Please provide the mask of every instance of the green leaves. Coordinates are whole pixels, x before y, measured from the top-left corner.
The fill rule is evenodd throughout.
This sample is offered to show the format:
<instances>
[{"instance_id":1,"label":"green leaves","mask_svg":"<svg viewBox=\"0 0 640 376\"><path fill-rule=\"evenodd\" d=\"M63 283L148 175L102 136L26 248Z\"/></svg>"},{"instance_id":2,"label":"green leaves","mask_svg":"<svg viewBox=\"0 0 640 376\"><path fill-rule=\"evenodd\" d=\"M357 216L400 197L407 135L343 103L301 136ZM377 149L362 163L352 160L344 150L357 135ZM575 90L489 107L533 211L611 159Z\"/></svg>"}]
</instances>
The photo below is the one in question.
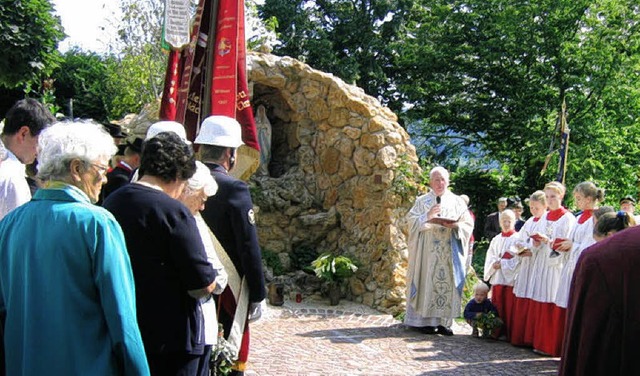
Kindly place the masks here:
<instances>
[{"instance_id":1,"label":"green leaves","mask_svg":"<svg viewBox=\"0 0 640 376\"><path fill-rule=\"evenodd\" d=\"M341 255L337 256L329 253L325 253L312 262L311 264L317 277L325 280L329 282L334 282L343 280L349 278L354 275L358 268L354 262L349 257Z\"/></svg>"},{"instance_id":2,"label":"green leaves","mask_svg":"<svg viewBox=\"0 0 640 376\"><path fill-rule=\"evenodd\" d=\"M491 160L509 166L507 173L516 176L521 196L526 196L555 176L557 161L552 159L546 174L540 176L540 166L556 134L555 125L561 103L566 99L569 126L572 130L567 181L569 187L589 178L597 179L613 193L631 189L636 174L625 167L637 164L632 157L638 150L637 120L640 97L631 88L638 87L638 50L640 12L638 6L628 1L544 1L532 2L491 0L463 1L419 1L423 12L413 12L406 26L408 34L417 36L398 43L394 63L408 74L397 77L396 83L406 101L413 104L403 116L414 139L428 135L433 150L448 149L447 155L431 154L433 162L459 169L461 159L450 159L451 155L468 154L470 162L479 154L486 166L492 166ZM455 144L449 142L451 134L468 138L470 142ZM620 166L627 174L612 174L611 166Z\"/></svg>"},{"instance_id":3,"label":"green leaves","mask_svg":"<svg viewBox=\"0 0 640 376\"><path fill-rule=\"evenodd\" d=\"M39 83L55 68L59 61L59 52L55 49L64 36L59 18L52 14L52 7L49 0L23 0L19 1L5 1L0 4L0 51L4 52L0 61L0 86L7 88L13 88L29 83Z\"/></svg>"},{"instance_id":4,"label":"green leaves","mask_svg":"<svg viewBox=\"0 0 640 376\"><path fill-rule=\"evenodd\" d=\"M404 13L411 7L412 1L402 0L347 0L325 1L287 0L265 0L265 4L259 7L261 17L266 20L274 16L278 21L276 30L282 43L273 50L275 54L297 58L317 69L332 73L349 83L353 83L362 88L368 94L378 98L395 109L400 109L399 93L393 86L392 76L395 69L392 63L393 52L392 45L404 35L403 24Z\"/></svg>"},{"instance_id":5,"label":"green leaves","mask_svg":"<svg viewBox=\"0 0 640 376\"><path fill-rule=\"evenodd\" d=\"M63 59L59 69L53 72L56 102L66 115L70 114L70 100L73 99L73 107L74 117L91 118L100 121L107 121L120 118L128 113L139 111L146 104L155 101L160 95L163 79L162 73L166 67L166 56L156 60L151 53L132 54L126 54L121 57L113 55L101 55L91 52L85 52L78 49L72 49L63 55ZM156 47L149 45L149 50Z\"/></svg>"}]
</instances>

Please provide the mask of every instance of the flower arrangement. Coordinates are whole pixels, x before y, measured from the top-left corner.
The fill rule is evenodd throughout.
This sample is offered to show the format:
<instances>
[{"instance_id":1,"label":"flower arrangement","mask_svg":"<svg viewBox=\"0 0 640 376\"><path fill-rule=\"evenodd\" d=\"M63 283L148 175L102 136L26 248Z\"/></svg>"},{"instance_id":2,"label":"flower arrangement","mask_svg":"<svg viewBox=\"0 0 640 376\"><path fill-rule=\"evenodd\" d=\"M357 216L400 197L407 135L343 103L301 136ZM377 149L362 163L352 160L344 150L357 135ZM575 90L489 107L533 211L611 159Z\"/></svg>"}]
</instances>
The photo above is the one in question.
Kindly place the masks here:
<instances>
[{"instance_id":1,"label":"flower arrangement","mask_svg":"<svg viewBox=\"0 0 640 376\"><path fill-rule=\"evenodd\" d=\"M326 253L321 255L311 263L316 276L331 283L338 282L353 276L358 269L356 265L349 257L341 255L337 256L330 253Z\"/></svg>"},{"instance_id":2,"label":"flower arrangement","mask_svg":"<svg viewBox=\"0 0 640 376\"><path fill-rule=\"evenodd\" d=\"M503 323L501 319L493 312L487 312L489 313L484 313L480 315L477 319L477 326L482 332L482 337L489 337L495 329L499 328Z\"/></svg>"},{"instance_id":3,"label":"flower arrangement","mask_svg":"<svg viewBox=\"0 0 640 376\"><path fill-rule=\"evenodd\" d=\"M210 367L212 375L219 376L229 375L231 373L233 364L237 354L234 354L235 352L230 344L224 337L224 332L221 322L218 325L218 337L216 345L212 349L212 353L210 359Z\"/></svg>"}]
</instances>

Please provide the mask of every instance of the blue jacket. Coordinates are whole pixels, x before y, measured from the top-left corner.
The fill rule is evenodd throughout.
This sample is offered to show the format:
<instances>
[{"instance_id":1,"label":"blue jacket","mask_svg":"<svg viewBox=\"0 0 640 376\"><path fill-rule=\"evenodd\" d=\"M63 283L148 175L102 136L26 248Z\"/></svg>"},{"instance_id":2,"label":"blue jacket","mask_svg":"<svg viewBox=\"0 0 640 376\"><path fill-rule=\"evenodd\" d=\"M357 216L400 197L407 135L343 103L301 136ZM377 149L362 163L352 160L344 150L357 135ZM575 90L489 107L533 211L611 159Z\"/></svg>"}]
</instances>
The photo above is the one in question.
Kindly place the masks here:
<instances>
[{"instance_id":1,"label":"blue jacket","mask_svg":"<svg viewBox=\"0 0 640 376\"><path fill-rule=\"evenodd\" d=\"M4 335L7 375L149 375L149 370L136 318L134 282L122 230L111 214L104 209L93 205L82 191L72 186L66 186L60 189L42 189L37 191L32 201L14 210L0 222L0 313L6 316Z\"/></svg>"},{"instance_id":2,"label":"blue jacket","mask_svg":"<svg viewBox=\"0 0 640 376\"><path fill-rule=\"evenodd\" d=\"M464 318L468 320L472 320L476 318L476 313L486 313L493 312L497 318L498 314L497 309L490 300L491 299L486 298L482 303L478 303L472 298L467 304L464 310Z\"/></svg>"}]
</instances>

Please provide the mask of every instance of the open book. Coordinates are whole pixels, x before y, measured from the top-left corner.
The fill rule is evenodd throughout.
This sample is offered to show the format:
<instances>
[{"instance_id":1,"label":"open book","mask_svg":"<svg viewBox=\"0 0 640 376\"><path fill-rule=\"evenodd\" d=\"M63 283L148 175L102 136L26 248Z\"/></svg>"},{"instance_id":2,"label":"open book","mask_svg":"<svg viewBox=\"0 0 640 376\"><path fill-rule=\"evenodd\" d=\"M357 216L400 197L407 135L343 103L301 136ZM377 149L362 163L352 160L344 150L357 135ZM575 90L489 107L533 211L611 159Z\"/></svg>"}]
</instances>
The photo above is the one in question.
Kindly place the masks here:
<instances>
[{"instance_id":1,"label":"open book","mask_svg":"<svg viewBox=\"0 0 640 376\"><path fill-rule=\"evenodd\" d=\"M515 254L518 255L522 254L523 252L531 250L523 243L516 243L515 245L510 248L510 251Z\"/></svg>"},{"instance_id":2,"label":"open book","mask_svg":"<svg viewBox=\"0 0 640 376\"><path fill-rule=\"evenodd\" d=\"M459 219L455 219L440 217L435 217L429 220L428 219L428 223L441 225L454 223L459 221Z\"/></svg>"}]
</instances>

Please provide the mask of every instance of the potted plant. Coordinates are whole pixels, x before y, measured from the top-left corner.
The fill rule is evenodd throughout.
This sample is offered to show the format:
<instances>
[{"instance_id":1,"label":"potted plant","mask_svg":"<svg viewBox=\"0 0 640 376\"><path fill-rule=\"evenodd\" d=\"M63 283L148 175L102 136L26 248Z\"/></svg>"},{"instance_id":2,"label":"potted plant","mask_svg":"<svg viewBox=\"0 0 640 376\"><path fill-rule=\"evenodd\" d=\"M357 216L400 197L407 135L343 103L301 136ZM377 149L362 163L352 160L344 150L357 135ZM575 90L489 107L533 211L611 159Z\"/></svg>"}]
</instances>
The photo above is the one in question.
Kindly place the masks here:
<instances>
[{"instance_id":1,"label":"potted plant","mask_svg":"<svg viewBox=\"0 0 640 376\"><path fill-rule=\"evenodd\" d=\"M338 305L341 296L340 286L343 281L354 275L358 268L354 262L349 257L342 255L335 255L330 253L326 253L321 255L310 264L312 266L317 277L327 282L329 287L329 297L331 305Z\"/></svg>"}]
</instances>

